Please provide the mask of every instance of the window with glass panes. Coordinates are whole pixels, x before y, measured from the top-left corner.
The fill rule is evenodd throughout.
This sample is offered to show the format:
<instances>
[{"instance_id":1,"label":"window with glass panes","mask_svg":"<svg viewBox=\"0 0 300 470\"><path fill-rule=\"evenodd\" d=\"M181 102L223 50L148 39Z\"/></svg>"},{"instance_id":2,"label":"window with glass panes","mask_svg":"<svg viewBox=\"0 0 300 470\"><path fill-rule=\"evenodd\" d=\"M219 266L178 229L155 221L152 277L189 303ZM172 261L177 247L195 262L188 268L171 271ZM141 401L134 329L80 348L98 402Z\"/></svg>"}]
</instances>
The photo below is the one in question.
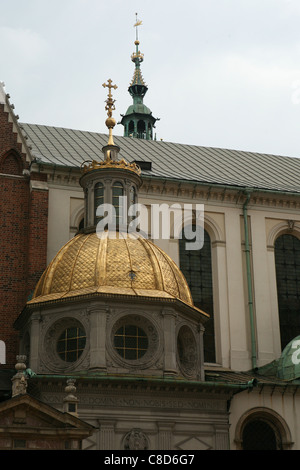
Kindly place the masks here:
<instances>
[{"instance_id":1,"label":"window with glass panes","mask_svg":"<svg viewBox=\"0 0 300 470\"><path fill-rule=\"evenodd\" d=\"M116 213L116 225L118 225L123 222L122 221L123 212L122 199L120 199L124 194L124 189L122 183L118 182L113 183L112 192L112 203L115 209Z\"/></svg>"},{"instance_id":2,"label":"window with glass panes","mask_svg":"<svg viewBox=\"0 0 300 470\"><path fill-rule=\"evenodd\" d=\"M133 185L130 189L129 206L134 205L136 202L136 191L134 186Z\"/></svg>"},{"instance_id":3,"label":"window with glass panes","mask_svg":"<svg viewBox=\"0 0 300 470\"><path fill-rule=\"evenodd\" d=\"M102 183L97 183L94 188L94 198L95 218L95 224L97 224L102 218L101 216L97 216L96 213L98 207L104 203L104 187Z\"/></svg>"},{"instance_id":4,"label":"window with glass panes","mask_svg":"<svg viewBox=\"0 0 300 470\"><path fill-rule=\"evenodd\" d=\"M210 319L205 323L204 344L204 360L207 362L215 362L215 341L213 311L213 290L212 275L211 252L211 242L210 237L206 230L204 230L204 243L202 248L198 250L188 250L185 246L187 240L183 237L179 240L180 260L180 268L185 277L190 289L194 304L196 306L210 315ZM195 232L195 226L191 227Z\"/></svg>"},{"instance_id":5,"label":"window with glass panes","mask_svg":"<svg viewBox=\"0 0 300 470\"><path fill-rule=\"evenodd\" d=\"M132 186L130 187L129 196L129 208L134 205L136 204L136 191L134 186ZM136 217L133 215L129 217L129 222L131 222Z\"/></svg>"},{"instance_id":6,"label":"window with glass panes","mask_svg":"<svg viewBox=\"0 0 300 470\"><path fill-rule=\"evenodd\" d=\"M148 348L148 339L146 334L142 329L137 326L133 325L122 325L116 332L114 336L114 345L116 350L121 357L128 360L133 360L140 359L146 352Z\"/></svg>"},{"instance_id":7,"label":"window with glass panes","mask_svg":"<svg viewBox=\"0 0 300 470\"><path fill-rule=\"evenodd\" d=\"M67 362L75 362L81 355L85 347L86 341L86 335L83 329L79 327L72 327L64 330L58 340L57 345L57 353L61 359Z\"/></svg>"},{"instance_id":8,"label":"window with glass panes","mask_svg":"<svg viewBox=\"0 0 300 470\"><path fill-rule=\"evenodd\" d=\"M294 338L300 334L300 240L291 234L285 234L278 237L275 243L275 260L277 288L279 316L281 340L281 345L282 349Z\"/></svg>"}]
</instances>

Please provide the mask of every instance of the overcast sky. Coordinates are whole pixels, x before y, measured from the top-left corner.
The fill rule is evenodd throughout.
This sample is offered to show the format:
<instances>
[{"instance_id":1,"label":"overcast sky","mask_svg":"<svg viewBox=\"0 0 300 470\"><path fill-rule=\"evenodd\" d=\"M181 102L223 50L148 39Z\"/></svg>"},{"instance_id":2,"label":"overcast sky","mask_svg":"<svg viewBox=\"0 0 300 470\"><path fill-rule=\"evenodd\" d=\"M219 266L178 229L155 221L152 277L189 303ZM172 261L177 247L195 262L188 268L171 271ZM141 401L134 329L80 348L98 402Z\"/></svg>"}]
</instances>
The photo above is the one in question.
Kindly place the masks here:
<instances>
[{"instance_id":1,"label":"overcast sky","mask_svg":"<svg viewBox=\"0 0 300 470\"><path fill-rule=\"evenodd\" d=\"M25 0L0 0L0 80L4 82L21 122L48 125L106 133L104 102L108 93L101 85L110 77L119 87L114 93L116 109L114 116L118 122L132 101L127 91L134 71L131 55L134 51L136 11L143 24L139 28L140 49L144 56L142 73L149 90L144 101L159 120L156 125L156 138L178 143L227 148L300 157L300 0ZM123 127L119 124L114 131L115 135L123 135Z\"/></svg>"}]
</instances>

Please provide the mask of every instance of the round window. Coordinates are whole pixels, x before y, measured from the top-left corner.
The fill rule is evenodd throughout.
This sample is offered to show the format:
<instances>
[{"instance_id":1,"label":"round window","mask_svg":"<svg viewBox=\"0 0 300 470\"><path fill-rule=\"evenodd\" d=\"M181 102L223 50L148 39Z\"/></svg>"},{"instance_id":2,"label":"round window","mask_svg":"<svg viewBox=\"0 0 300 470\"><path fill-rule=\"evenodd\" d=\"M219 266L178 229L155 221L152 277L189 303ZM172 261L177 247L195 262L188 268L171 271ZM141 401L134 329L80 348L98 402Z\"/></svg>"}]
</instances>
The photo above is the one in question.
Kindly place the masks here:
<instances>
[{"instance_id":1,"label":"round window","mask_svg":"<svg viewBox=\"0 0 300 470\"><path fill-rule=\"evenodd\" d=\"M111 325L111 338L108 343L108 347L115 361L122 367L139 368L137 369L149 367L160 357L162 345L158 331L152 320L145 315L133 314L119 316L121 317Z\"/></svg>"},{"instance_id":2,"label":"round window","mask_svg":"<svg viewBox=\"0 0 300 470\"><path fill-rule=\"evenodd\" d=\"M85 347L86 341L86 335L83 329L79 327L72 327L64 330L60 336L57 342L57 353L61 359L67 362L74 362L78 360L82 353Z\"/></svg>"},{"instance_id":3,"label":"round window","mask_svg":"<svg viewBox=\"0 0 300 470\"><path fill-rule=\"evenodd\" d=\"M119 355L124 359L130 360L134 360L139 359L144 356L148 349L148 339L147 335L142 328L135 325L123 325L115 332L114 337L114 346Z\"/></svg>"}]
</instances>

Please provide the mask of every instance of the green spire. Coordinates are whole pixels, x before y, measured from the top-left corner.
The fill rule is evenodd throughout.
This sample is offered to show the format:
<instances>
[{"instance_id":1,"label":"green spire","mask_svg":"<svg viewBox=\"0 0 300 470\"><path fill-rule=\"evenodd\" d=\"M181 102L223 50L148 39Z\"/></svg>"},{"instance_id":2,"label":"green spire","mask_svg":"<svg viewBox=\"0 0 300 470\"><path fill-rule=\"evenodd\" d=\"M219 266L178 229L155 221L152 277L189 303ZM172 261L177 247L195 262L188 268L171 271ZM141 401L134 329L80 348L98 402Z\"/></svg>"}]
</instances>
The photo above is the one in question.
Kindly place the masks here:
<instances>
[{"instance_id":1,"label":"green spire","mask_svg":"<svg viewBox=\"0 0 300 470\"><path fill-rule=\"evenodd\" d=\"M136 51L132 54L131 59L135 64L135 69L133 78L131 82L130 87L134 85L140 85L145 87L146 89L145 94L147 90L147 87L142 76L140 65L143 62L144 56L139 50L138 30L138 26L142 24L142 21L137 20L135 25L136 29L136 39L135 41Z\"/></svg>"},{"instance_id":2,"label":"green spire","mask_svg":"<svg viewBox=\"0 0 300 470\"><path fill-rule=\"evenodd\" d=\"M139 51L138 26L142 25L142 21L138 20L136 15L136 22L134 26L136 29L135 51L130 58L135 65L134 75L128 89L129 93L133 99L133 105L129 106L125 115L122 115L121 123L124 127L124 136L140 138L148 140L153 140L153 131L154 125L157 119L152 116L152 113L148 107L143 104L143 99L148 90L142 75L140 66L145 56Z\"/></svg>"}]
</instances>

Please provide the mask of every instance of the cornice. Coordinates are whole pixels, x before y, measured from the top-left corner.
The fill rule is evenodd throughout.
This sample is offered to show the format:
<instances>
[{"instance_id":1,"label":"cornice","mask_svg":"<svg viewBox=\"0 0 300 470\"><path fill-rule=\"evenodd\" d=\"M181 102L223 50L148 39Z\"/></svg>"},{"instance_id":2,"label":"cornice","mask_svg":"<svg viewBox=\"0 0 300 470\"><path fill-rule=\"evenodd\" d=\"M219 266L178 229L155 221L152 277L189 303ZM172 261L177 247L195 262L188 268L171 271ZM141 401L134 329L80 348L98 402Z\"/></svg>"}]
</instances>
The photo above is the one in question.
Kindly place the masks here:
<instances>
[{"instance_id":1,"label":"cornice","mask_svg":"<svg viewBox=\"0 0 300 470\"><path fill-rule=\"evenodd\" d=\"M156 392L158 394L167 392L169 399L171 393L177 394L181 392L185 394L186 398L188 392L193 393L208 393L213 401L213 395L216 399L220 393L222 395L240 391L253 389L248 383L234 383L188 380L181 378L176 379L147 377L125 375L111 376L104 373L92 373L88 371L84 372L65 375L36 375L30 380L33 386L43 388L48 392L59 392L61 389L60 383L64 383L69 378L76 379L77 389L79 395L80 390L85 391L91 390L97 397L100 390L106 391L110 397L112 392L115 392L122 397L125 391L132 395L132 391L143 393L151 391L152 395ZM80 387L85 384L83 388Z\"/></svg>"},{"instance_id":2,"label":"cornice","mask_svg":"<svg viewBox=\"0 0 300 470\"><path fill-rule=\"evenodd\" d=\"M231 205L233 206L242 205L246 199L245 191L249 189L245 187L225 187L215 184L209 185L209 184L190 182L177 182L165 179L155 179L144 177L142 186L140 189L140 196L160 196L168 197L190 201L198 201L202 203L206 203L211 202ZM270 191L259 189L250 189L252 192L248 206L257 206L277 208L296 209L300 209L300 194L276 191Z\"/></svg>"},{"instance_id":3,"label":"cornice","mask_svg":"<svg viewBox=\"0 0 300 470\"><path fill-rule=\"evenodd\" d=\"M159 177L155 178L147 175L142 175L142 185L139 190L140 196L146 198L151 197L178 199L187 202L213 203L235 207L244 203L246 199L245 191L249 189L252 191L248 206L268 208L296 210L300 210L300 193L285 192L273 190L265 190L257 188L253 189L251 188L231 186L224 186L216 184L210 184L201 182L177 181ZM49 185L64 187L67 189L71 187L81 189L79 181L82 174L79 167L66 167L43 163L36 163L36 171L46 174Z\"/></svg>"}]
</instances>

